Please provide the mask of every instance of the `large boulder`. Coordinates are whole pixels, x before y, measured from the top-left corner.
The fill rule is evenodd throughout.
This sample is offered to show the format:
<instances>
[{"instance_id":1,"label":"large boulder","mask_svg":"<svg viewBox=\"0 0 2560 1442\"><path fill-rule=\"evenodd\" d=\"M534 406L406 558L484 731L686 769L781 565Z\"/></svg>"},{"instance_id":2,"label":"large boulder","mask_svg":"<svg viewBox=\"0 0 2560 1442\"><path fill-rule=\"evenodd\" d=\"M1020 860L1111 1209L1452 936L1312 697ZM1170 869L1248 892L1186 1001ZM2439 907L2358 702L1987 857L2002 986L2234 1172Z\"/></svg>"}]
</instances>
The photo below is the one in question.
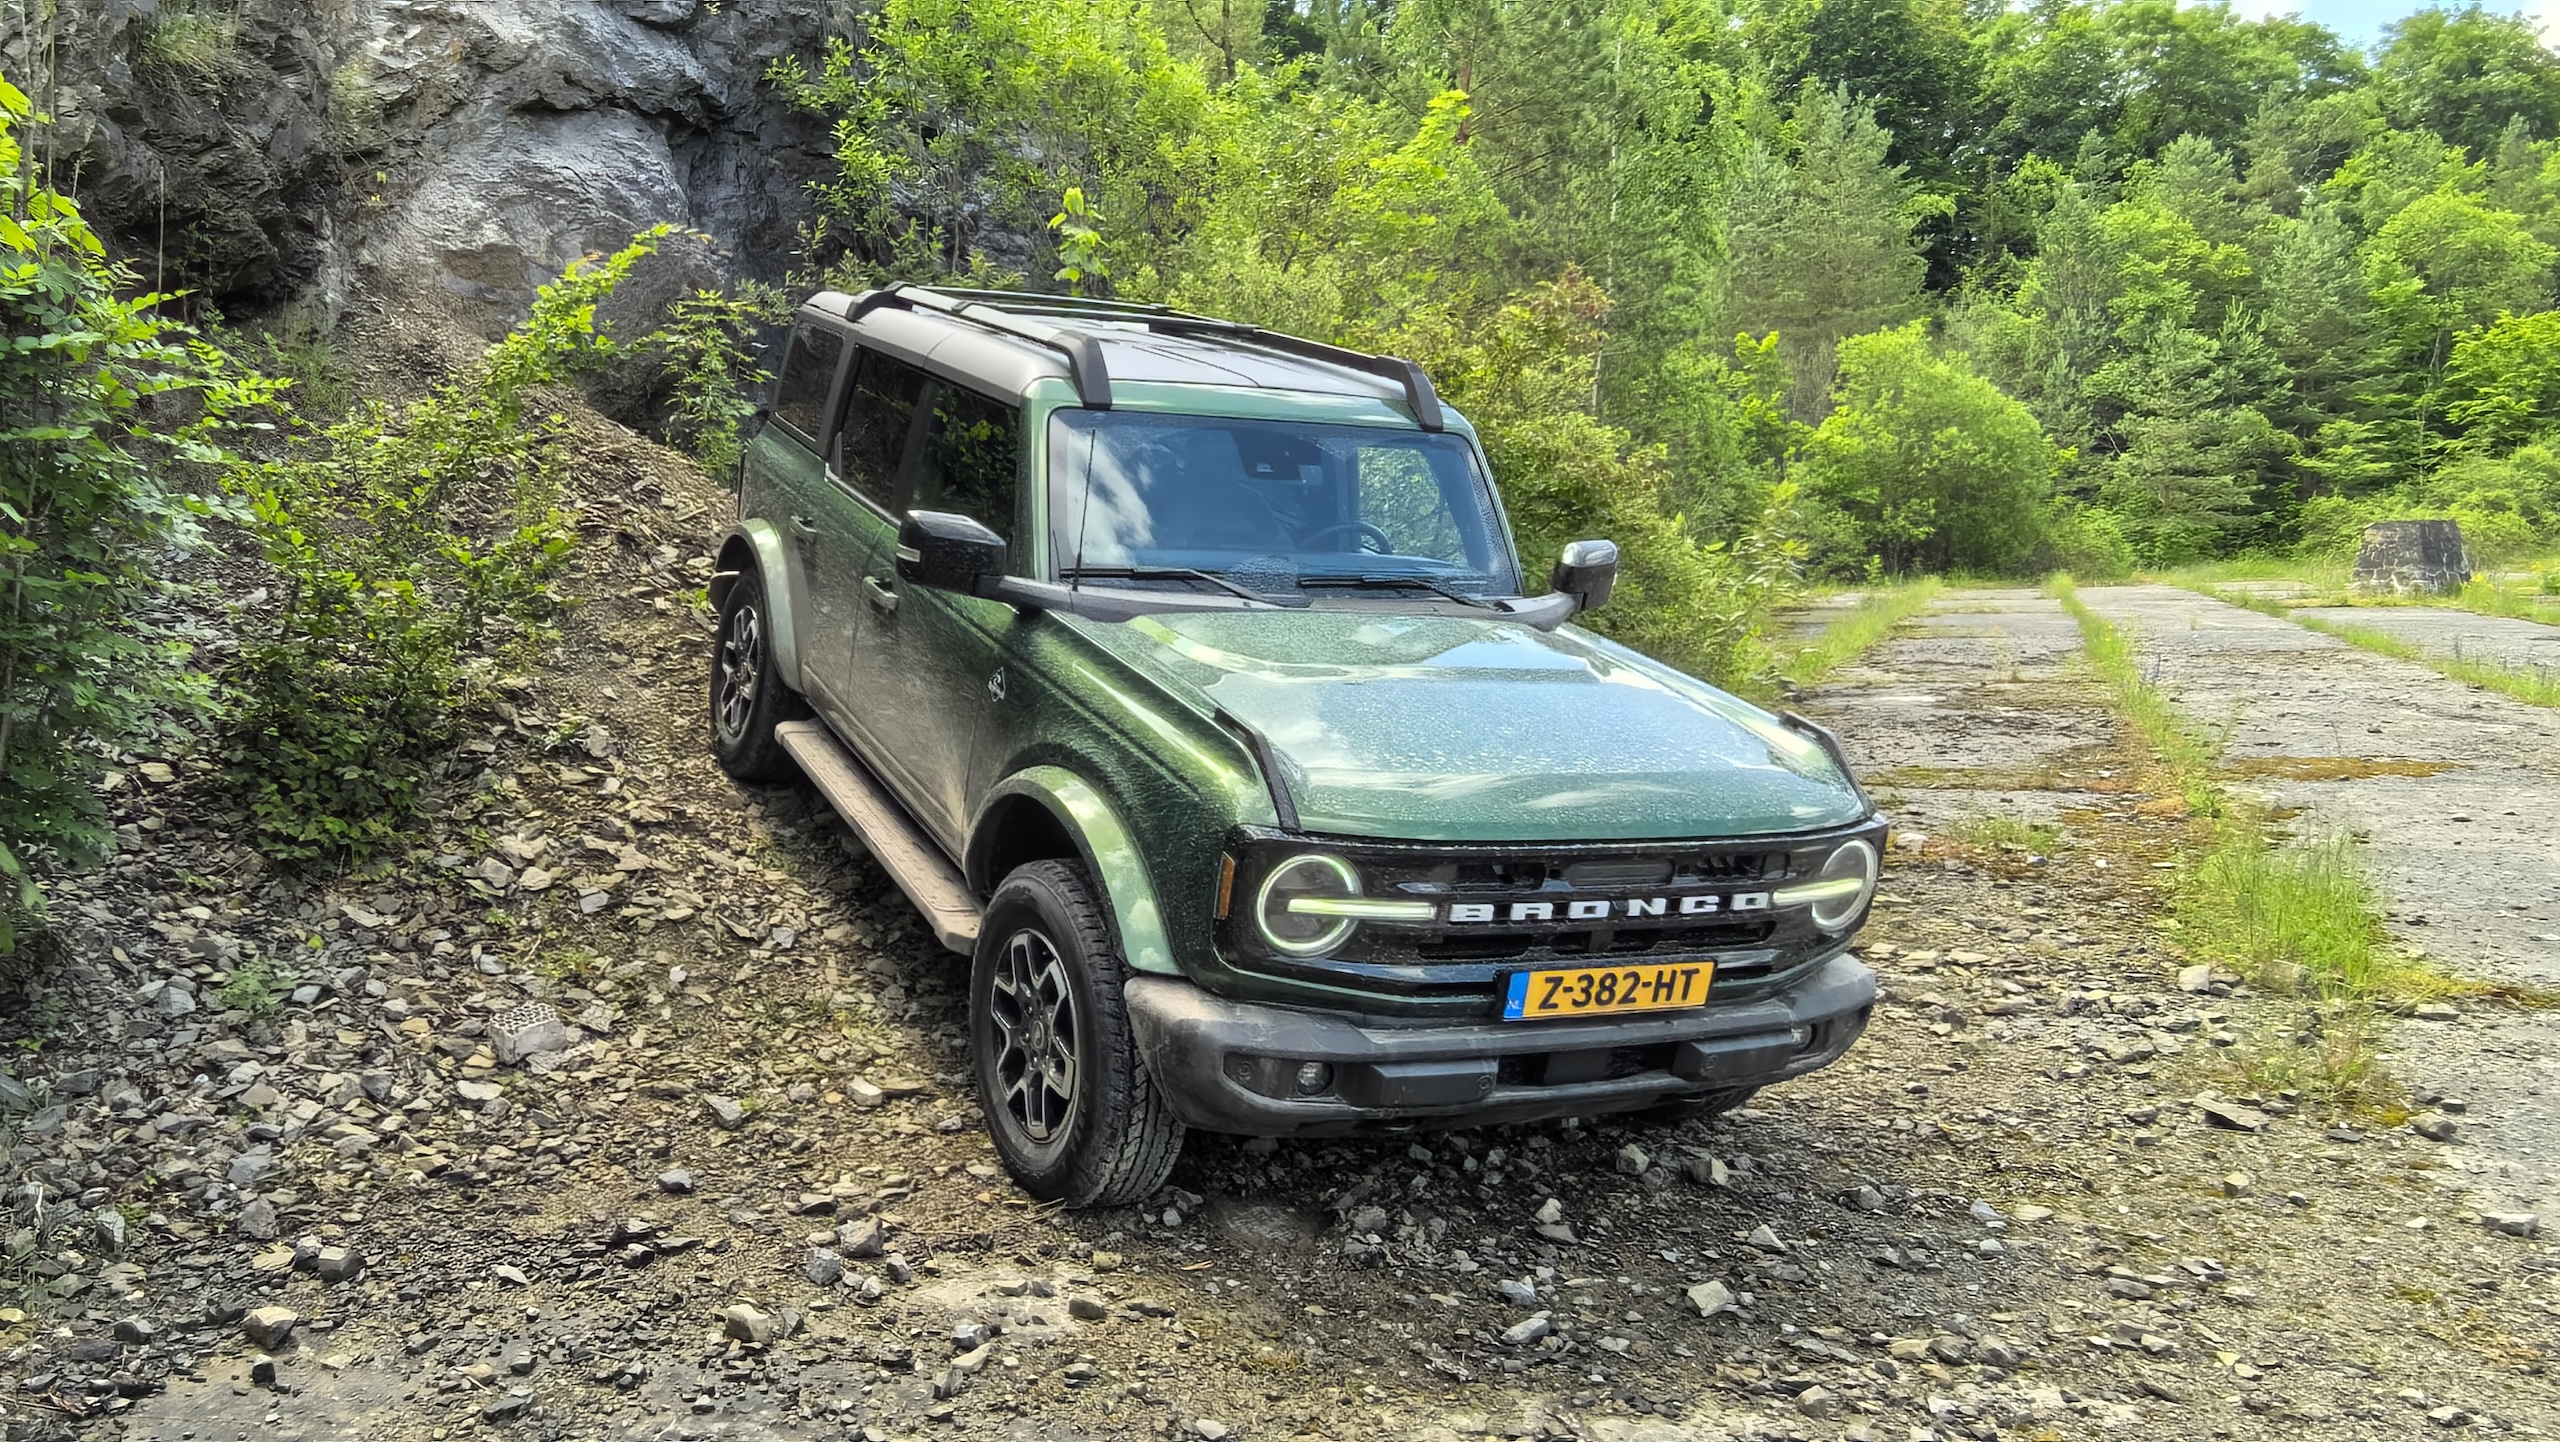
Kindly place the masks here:
<instances>
[{"instance_id":1,"label":"large boulder","mask_svg":"<svg viewBox=\"0 0 2560 1442\"><path fill-rule=\"evenodd\" d=\"M2459 523L2451 520L2403 520L2373 523L2367 527L2351 577L2351 586L2359 592L2399 595L2420 594L2452 594L2468 581L2471 569Z\"/></svg>"},{"instance_id":2,"label":"large boulder","mask_svg":"<svg viewBox=\"0 0 2560 1442\"><path fill-rule=\"evenodd\" d=\"M151 282L196 289L236 315L298 304L324 329L359 292L395 313L415 306L489 336L519 319L535 288L581 254L615 249L641 228L666 221L708 237L651 266L626 307L647 317L667 300L739 273L780 280L811 211L808 183L829 173L832 145L823 125L794 111L762 76L780 55L814 55L829 33L844 34L846 9L791 0L397 0L231 0L178 45L177 9L154 0L99 0L57 9L54 35L31 42L56 68L35 64L18 26L0 27L0 66L61 115L56 139L86 209Z\"/></svg>"}]
</instances>

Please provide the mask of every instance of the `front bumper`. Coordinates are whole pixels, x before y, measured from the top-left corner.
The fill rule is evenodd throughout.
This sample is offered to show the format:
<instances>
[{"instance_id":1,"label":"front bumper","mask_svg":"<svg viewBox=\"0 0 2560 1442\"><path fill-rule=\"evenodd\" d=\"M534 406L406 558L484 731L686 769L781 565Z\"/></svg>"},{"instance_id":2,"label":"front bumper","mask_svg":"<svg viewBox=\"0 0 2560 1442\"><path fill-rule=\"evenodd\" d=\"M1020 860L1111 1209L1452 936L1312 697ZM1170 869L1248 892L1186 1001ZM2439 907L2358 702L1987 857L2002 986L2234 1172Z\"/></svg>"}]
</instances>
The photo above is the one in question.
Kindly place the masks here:
<instances>
[{"instance_id":1,"label":"front bumper","mask_svg":"<svg viewBox=\"0 0 2560 1442\"><path fill-rule=\"evenodd\" d=\"M1476 1125L1624 1111L1689 1094L1766 1084L1809 1073L1839 1058L1865 1029L1878 989L1873 971L1844 952L1817 966L1793 984L1743 1002L1668 1016L1626 1016L1577 1022L1498 1022L1455 1025L1390 1025L1332 1013L1219 998L1186 981L1146 975L1129 979L1124 997L1140 1054L1166 1104L1189 1126L1235 1134L1281 1136L1343 1133L1384 1126ZM1319 1096L1300 1096L1294 1083L1299 1066L1312 1060L1332 1068L1332 1084Z\"/></svg>"}]
</instances>

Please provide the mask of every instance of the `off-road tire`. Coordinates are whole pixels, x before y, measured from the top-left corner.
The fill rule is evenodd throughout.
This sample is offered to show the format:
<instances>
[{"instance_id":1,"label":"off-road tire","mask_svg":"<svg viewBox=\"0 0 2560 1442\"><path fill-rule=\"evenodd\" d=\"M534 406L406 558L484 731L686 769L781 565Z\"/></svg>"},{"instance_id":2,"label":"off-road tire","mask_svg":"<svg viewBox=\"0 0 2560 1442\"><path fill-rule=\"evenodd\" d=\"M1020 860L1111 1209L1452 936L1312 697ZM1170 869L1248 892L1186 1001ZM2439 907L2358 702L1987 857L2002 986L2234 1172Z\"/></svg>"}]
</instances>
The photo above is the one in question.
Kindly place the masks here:
<instances>
[{"instance_id":1,"label":"off-road tire","mask_svg":"<svg viewBox=\"0 0 2560 1442\"><path fill-rule=\"evenodd\" d=\"M1162 1185L1179 1155L1185 1128L1170 1112L1138 1054L1123 998L1127 973L1107 916L1081 866L1052 860L1027 863L1003 879L985 910L971 972L969 1014L973 1075L995 1147L1016 1180L1032 1196L1081 1208L1140 1203ZM1053 956L1057 994L1066 998L1072 1081L1067 1097L1027 1076L1025 960L1045 968L1042 943ZM1048 1115L1046 1136L1026 1108ZM1052 1007L1043 1040L1059 1033ZM1013 1016L1009 1031L1000 1026L999 1014ZM999 982L1012 988L1000 1000Z\"/></svg>"},{"instance_id":2,"label":"off-road tire","mask_svg":"<svg viewBox=\"0 0 2560 1442\"><path fill-rule=\"evenodd\" d=\"M1662 1124L1674 1124L1712 1119L1726 1114L1746 1104L1760 1090L1756 1085L1721 1089L1666 1099L1635 1113L1640 1120Z\"/></svg>"},{"instance_id":3,"label":"off-road tire","mask_svg":"<svg viewBox=\"0 0 2560 1442\"><path fill-rule=\"evenodd\" d=\"M774 657L771 623L772 609L760 570L751 564L742 571L723 599L710 649L709 716L713 755L724 770L737 779L755 782L786 781L797 775L797 766L774 732L780 723L809 715L805 700L782 681ZM747 668L746 695L739 696L740 667Z\"/></svg>"}]
</instances>

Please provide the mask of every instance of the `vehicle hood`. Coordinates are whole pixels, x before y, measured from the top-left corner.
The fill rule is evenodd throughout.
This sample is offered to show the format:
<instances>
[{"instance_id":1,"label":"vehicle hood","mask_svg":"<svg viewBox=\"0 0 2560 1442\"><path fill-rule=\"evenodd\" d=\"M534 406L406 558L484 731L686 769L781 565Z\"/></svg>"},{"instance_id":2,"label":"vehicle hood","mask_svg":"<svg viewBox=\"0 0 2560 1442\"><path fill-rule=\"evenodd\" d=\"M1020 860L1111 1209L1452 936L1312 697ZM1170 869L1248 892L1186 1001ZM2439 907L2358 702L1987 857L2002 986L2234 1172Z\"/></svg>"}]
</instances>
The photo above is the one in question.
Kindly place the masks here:
<instances>
[{"instance_id":1,"label":"vehicle hood","mask_svg":"<svg viewBox=\"0 0 2560 1442\"><path fill-rule=\"evenodd\" d=\"M1711 837L1797 832L1851 823L1866 814L1862 797L1820 746L1768 713L1629 650L1568 625L1549 633L1502 618L1384 613L1364 608L1169 614L1088 628L1104 647L1207 715L1222 710L1266 737L1305 831L1422 840L1530 842Z\"/></svg>"}]
</instances>

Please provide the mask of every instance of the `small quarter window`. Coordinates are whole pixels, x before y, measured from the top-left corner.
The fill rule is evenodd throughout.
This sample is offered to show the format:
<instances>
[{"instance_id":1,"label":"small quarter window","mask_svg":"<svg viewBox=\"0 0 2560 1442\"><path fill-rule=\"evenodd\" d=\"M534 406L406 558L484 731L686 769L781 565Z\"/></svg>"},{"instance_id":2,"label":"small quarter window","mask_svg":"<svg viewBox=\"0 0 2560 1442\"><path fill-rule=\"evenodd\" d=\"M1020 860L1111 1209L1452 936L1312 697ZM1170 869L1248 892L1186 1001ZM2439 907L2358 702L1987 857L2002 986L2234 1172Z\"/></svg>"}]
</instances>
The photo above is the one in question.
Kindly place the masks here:
<instances>
[{"instance_id":1,"label":"small quarter window","mask_svg":"<svg viewBox=\"0 0 2560 1442\"><path fill-rule=\"evenodd\" d=\"M842 335L824 328L805 325L795 328L775 400L773 416L812 448L823 449L822 433L844 344Z\"/></svg>"}]
</instances>

